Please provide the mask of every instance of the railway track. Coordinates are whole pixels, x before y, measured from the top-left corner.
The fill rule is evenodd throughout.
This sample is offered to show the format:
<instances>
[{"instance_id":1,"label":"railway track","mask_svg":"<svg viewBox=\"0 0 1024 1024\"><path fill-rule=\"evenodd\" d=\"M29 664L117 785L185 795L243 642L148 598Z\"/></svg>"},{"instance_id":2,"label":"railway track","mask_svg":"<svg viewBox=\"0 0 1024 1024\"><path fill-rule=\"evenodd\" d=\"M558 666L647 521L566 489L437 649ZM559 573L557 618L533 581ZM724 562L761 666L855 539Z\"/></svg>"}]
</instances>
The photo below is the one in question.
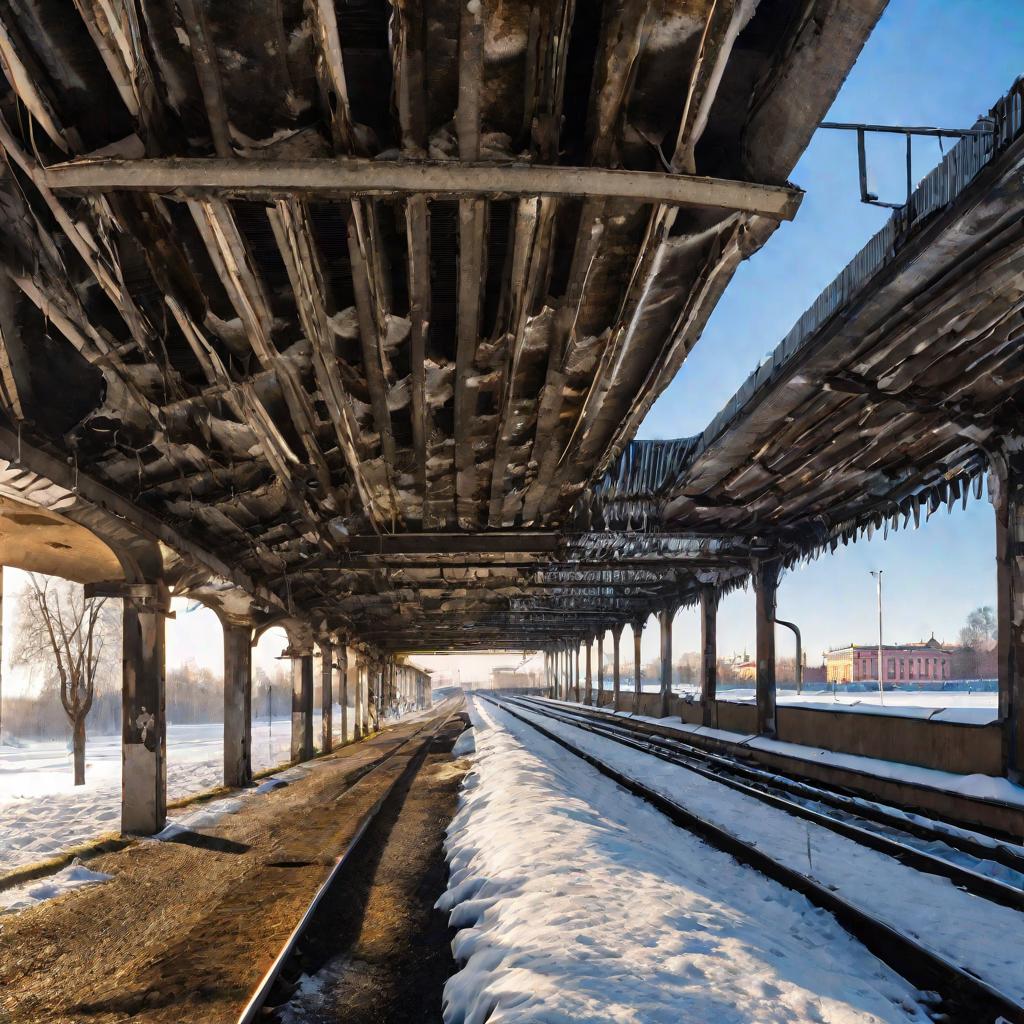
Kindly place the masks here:
<instances>
[{"instance_id":1,"label":"railway track","mask_svg":"<svg viewBox=\"0 0 1024 1024\"><path fill-rule=\"evenodd\" d=\"M785 797L770 789L766 780L743 777L748 768L681 742L644 735L642 739L626 725L605 721L590 714L530 698L515 697L497 700L482 694L478 695L577 756L627 790L647 801L679 825L832 913L842 925L880 959L922 991L937 993L938 1000L932 1011L936 1019L971 1024L1005 1021L1024 1023L1024 1005L916 939L901 932L827 886L790 867L761 848L747 842L620 771L543 724L537 718L572 726L669 762L876 849L882 849L910 867L952 879L977 895L1019 909L1018 897L993 887L995 880L964 868L848 821L842 821L791 799L793 793L780 783L805 786L792 780L780 780L778 789L790 794ZM971 840L960 834L957 841L969 846ZM974 845L989 851L981 838ZM1002 854L1009 860L1013 852L1007 847ZM898 815L891 811L885 824ZM915 831L926 827L917 821ZM780 778L764 771L773 780Z\"/></svg>"},{"instance_id":2,"label":"railway track","mask_svg":"<svg viewBox=\"0 0 1024 1024\"><path fill-rule=\"evenodd\" d=\"M287 985L282 992L282 977L325 896L337 882L343 870L356 853L367 832L390 795L403 780L415 773L434 739L461 712L462 700L452 697L436 716L425 720L423 726L391 750L358 778L364 782L385 769L395 758L415 744L420 746L405 769L386 785L372 806L363 817L353 838L344 851L334 862L327 876L317 889L271 965L260 980L237 1019L237 1024L251 1024L255 1021L268 1019L277 1005L286 1001L288 994Z\"/></svg>"},{"instance_id":3,"label":"railway track","mask_svg":"<svg viewBox=\"0 0 1024 1024\"><path fill-rule=\"evenodd\" d=\"M521 705L680 766L795 816L827 828L919 870L945 877L966 891L1013 909L1024 910L1024 850L1001 839L949 823L908 816L906 812L877 802L830 791L805 781L791 778L685 742L641 731L626 720L612 720L599 711L578 710L528 698L513 698ZM953 859L959 854L974 862L975 868ZM1001 868L1004 879L994 876Z\"/></svg>"}]
</instances>

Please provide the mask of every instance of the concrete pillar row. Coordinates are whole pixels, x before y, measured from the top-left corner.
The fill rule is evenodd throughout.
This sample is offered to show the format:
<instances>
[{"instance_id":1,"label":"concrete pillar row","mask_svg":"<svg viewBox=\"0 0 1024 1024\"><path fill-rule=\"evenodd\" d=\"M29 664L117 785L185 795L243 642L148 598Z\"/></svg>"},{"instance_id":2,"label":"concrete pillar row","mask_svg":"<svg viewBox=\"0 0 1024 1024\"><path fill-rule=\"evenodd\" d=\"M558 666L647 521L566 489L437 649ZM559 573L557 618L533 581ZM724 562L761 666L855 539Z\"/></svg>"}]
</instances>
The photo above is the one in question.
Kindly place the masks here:
<instances>
[{"instance_id":1,"label":"concrete pillar row","mask_svg":"<svg viewBox=\"0 0 1024 1024\"><path fill-rule=\"evenodd\" d=\"M780 566L778 558L756 560L754 568L754 577L756 608L756 693L758 734L769 737L775 737L777 733L776 714L775 627L777 590Z\"/></svg>"},{"instance_id":2,"label":"concrete pillar row","mask_svg":"<svg viewBox=\"0 0 1024 1024\"><path fill-rule=\"evenodd\" d=\"M700 697L703 725L714 728L717 726L717 613L720 597L719 589L711 583L703 583L701 589L700 601L701 631Z\"/></svg>"},{"instance_id":3,"label":"concrete pillar row","mask_svg":"<svg viewBox=\"0 0 1024 1024\"><path fill-rule=\"evenodd\" d=\"M249 623L223 622L224 657L223 780L226 787L241 787L249 785L252 781L251 736L252 704L252 651L253 627Z\"/></svg>"}]
</instances>

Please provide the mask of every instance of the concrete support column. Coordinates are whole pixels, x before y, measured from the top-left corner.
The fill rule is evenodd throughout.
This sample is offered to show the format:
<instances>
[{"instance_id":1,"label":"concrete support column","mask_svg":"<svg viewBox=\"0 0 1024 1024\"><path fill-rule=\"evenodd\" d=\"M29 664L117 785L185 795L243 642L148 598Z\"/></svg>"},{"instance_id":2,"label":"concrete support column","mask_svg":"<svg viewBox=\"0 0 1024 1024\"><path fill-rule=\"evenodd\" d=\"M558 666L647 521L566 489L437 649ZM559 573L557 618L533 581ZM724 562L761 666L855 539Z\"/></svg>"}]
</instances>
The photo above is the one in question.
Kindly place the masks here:
<instances>
[{"instance_id":1,"label":"concrete support column","mask_svg":"<svg viewBox=\"0 0 1024 1024\"><path fill-rule=\"evenodd\" d=\"M597 705L601 706L604 693L604 673L603 646L605 631L603 628L597 635Z\"/></svg>"},{"instance_id":2,"label":"concrete support column","mask_svg":"<svg viewBox=\"0 0 1024 1024\"><path fill-rule=\"evenodd\" d=\"M349 695L348 680L348 648L343 639L335 648L334 663L340 685L339 698L341 713L341 731L343 744L349 741L349 720L348 699Z\"/></svg>"},{"instance_id":3,"label":"concrete support column","mask_svg":"<svg viewBox=\"0 0 1024 1024\"><path fill-rule=\"evenodd\" d=\"M1024 561L1024 454L1019 451L1005 451L994 459L989 481L989 489L996 516L998 701L999 719L1003 730L1002 759L1005 775L1018 782L1024 774Z\"/></svg>"},{"instance_id":4,"label":"concrete support column","mask_svg":"<svg viewBox=\"0 0 1024 1024\"><path fill-rule=\"evenodd\" d=\"M635 621L632 626L634 641L634 682L633 713L638 714L640 710L641 688L641 642L644 625L643 621Z\"/></svg>"},{"instance_id":5,"label":"concrete support column","mask_svg":"<svg viewBox=\"0 0 1024 1024\"><path fill-rule=\"evenodd\" d=\"M776 599L779 571L779 559L763 559L756 562L754 574L756 605L756 685L757 723L759 735L773 737L777 735L776 716L775 636Z\"/></svg>"},{"instance_id":6,"label":"concrete support column","mask_svg":"<svg viewBox=\"0 0 1024 1024\"><path fill-rule=\"evenodd\" d=\"M357 655L354 667L354 729L356 739L361 738L366 735L365 718L365 700L363 678L365 662L361 655Z\"/></svg>"},{"instance_id":7,"label":"concrete support column","mask_svg":"<svg viewBox=\"0 0 1024 1024\"><path fill-rule=\"evenodd\" d=\"M673 605L659 610L660 646L660 694L659 711L660 717L668 717L670 710L670 703L672 688L672 630L676 609Z\"/></svg>"},{"instance_id":8,"label":"concrete support column","mask_svg":"<svg viewBox=\"0 0 1024 1024\"><path fill-rule=\"evenodd\" d=\"M381 706L383 679L383 667L382 662L375 660L368 663L367 684L367 701L369 716L368 728L374 732L380 731Z\"/></svg>"},{"instance_id":9,"label":"concrete support column","mask_svg":"<svg viewBox=\"0 0 1024 1024\"><path fill-rule=\"evenodd\" d=\"M363 707L364 735L370 735L375 717L374 703L375 699L375 685L372 677L376 667L368 657L363 666Z\"/></svg>"},{"instance_id":10,"label":"concrete support column","mask_svg":"<svg viewBox=\"0 0 1024 1024\"><path fill-rule=\"evenodd\" d=\"M592 704L592 690L593 686L592 667L592 648L593 638L588 636L586 640L585 676L585 702L588 707Z\"/></svg>"},{"instance_id":11,"label":"concrete support column","mask_svg":"<svg viewBox=\"0 0 1024 1024\"><path fill-rule=\"evenodd\" d=\"M579 703L581 699L580 672L580 646L579 642L574 640L573 646L574 660L574 698L575 702Z\"/></svg>"},{"instance_id":12,"label":"concrete support column","mask_svg":"<svg viewBox=\"0 0 1024 1024\"><path fill-rule=\"evenodd\" d=\"M333 750L333 730L334 676L335 645L328 639L322 639L318 645L321 651L321 750L325 755Z\"/></svg>"},{"instance_id":13,"label":"concrete support column","mask_svg":"<svg viewBox=\"0 0 1024 1024\"><path fill-rule=\"evenodd\" d=\"M165 632L165 617L169 612L169 596L163 584L126 584L123 590L123 635L122 752L123 756L121 830L126 833L154 834L162 830L166 822Z\"/></svg>"},{"instance_id":14,"label":"concrete support column","mask_svg":"<svg viewBox=\"0 0 1024 1024\"><path fill-rule=\"evenodd\" d=\"M621 624L614 624L611 629L613 641L613 706L616 711L621 710L620 696L621 692L620 681L620 640L623 627Z\"/></svg>"},{"instance_id":15,"label":"concrete support column","mask_svg":"<svg viewBox=\"0 0 1024 1024\"><path fill-rule=\"evenodd\" d=\"M291 748L291 760L296 761L308 761L314 756L313 733L313 711L314 679L312 650L304 651L289 649L286 653L291 659L292 681Z\"/></svg>"},{"instance_id":16,"label":"concrete support column","mask_svg":"<svg viewBox=\"0 0 1024 1024\"><path fill-rule=\"evenodd\" d=\"M701 629L700 697L703 725L710 727L717 727L717 613L720 596L717 587L709 583L703 583L701 589L700 601Z\"/></svg>"},{"instance_id":17,"label":"concrete support column","mask_svg":"<svg viewBox=\"0 0 1024 1024\"><path fill-rule=\"evenodd\" d=\"M223 753L224 769L223 778L225 787L240 787L249 785L252 780L251 745L252 679L251 669L252 627L248 624L225 623L223 630L224 650L224 709L223 728L224 732Z\"/></svg>"}]
</instances>

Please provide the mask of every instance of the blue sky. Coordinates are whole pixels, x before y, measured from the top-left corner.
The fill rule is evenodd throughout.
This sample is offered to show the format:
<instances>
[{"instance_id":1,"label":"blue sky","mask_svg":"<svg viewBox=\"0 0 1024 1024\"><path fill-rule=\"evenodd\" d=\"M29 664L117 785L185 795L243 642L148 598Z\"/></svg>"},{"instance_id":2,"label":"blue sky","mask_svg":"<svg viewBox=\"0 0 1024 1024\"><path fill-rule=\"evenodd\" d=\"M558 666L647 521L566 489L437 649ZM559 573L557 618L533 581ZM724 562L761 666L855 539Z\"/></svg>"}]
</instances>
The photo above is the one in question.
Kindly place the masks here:
<instances>
[{"instance_id":1,"label":"blue sky","mask_svg":"<svg viewBox=\"0 0 1024 1024\"><path fill-rule=\"evenodd\" d=\"M759 253L741 266L680 373L652 409L637 435L644 438L687 436L702 429L816 297L886 219L886 211L859 203L855 136L849 133L819 130L790 178L807 192L796 220L781 227ZM885 569L886 635L891 640L914 640L931 635L953 640L969 609L995 600L994 532L991 507L984 498L948 515L944 511L919 529L863 541L785 576L779 590L779 614L801 625L810 664L826 646L873 641L877 634L874 587L869 569ZM828 120L968 128L1024 71L1024 5L1003 0L892 0L831 109ZM869 188L896 203L903 199L903 139L876 136L868 141ZM719 642L721 652L753 648L753 596L739 593L724 600L720 611ZM914 147L914 178L923 176L942 156L935 139L920 139ZM677 618L676 649L698 648L697 615L683 610ZM656 632L649 627L644 636L644 657L656 655ZM789 653L790 636L779 632L780 653Z\"/></svg>"}]
</instances>

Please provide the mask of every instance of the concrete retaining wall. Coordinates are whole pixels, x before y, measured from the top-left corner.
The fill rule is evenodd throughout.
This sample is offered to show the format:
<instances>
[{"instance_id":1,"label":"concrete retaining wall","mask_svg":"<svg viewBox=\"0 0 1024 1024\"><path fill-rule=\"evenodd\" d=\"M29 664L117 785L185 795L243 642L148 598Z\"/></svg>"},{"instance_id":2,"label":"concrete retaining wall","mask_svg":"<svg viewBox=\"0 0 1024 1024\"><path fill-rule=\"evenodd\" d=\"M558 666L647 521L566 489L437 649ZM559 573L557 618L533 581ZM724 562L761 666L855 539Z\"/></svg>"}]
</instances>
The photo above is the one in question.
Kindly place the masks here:
<instances>
[{"instance_id":1,"label":"concrete retaining wall","mask_svg":"<svg viewBox=\"0 0 1024 1024\"><path fill-rule=\"evenodd\" d=\"M998 776L1001 772L1001 729L996 723L980 725L934 721L881 713L788 707L780 705L777 709L778 739L787 742L962 774L978 773ZM717 728L743 735L755 734L757 729L756 705L719 700L716 704ZM701 705L673 696L669 712L690 724L700 724L702 720ZM660 709L660 694L652 692L641 694L640 715L658 717ZM620 709L633 710L633 691L622 691ZM606 691L601 702L601 707L612 707L612 694Z\"/></svg>"}]
</instances>

